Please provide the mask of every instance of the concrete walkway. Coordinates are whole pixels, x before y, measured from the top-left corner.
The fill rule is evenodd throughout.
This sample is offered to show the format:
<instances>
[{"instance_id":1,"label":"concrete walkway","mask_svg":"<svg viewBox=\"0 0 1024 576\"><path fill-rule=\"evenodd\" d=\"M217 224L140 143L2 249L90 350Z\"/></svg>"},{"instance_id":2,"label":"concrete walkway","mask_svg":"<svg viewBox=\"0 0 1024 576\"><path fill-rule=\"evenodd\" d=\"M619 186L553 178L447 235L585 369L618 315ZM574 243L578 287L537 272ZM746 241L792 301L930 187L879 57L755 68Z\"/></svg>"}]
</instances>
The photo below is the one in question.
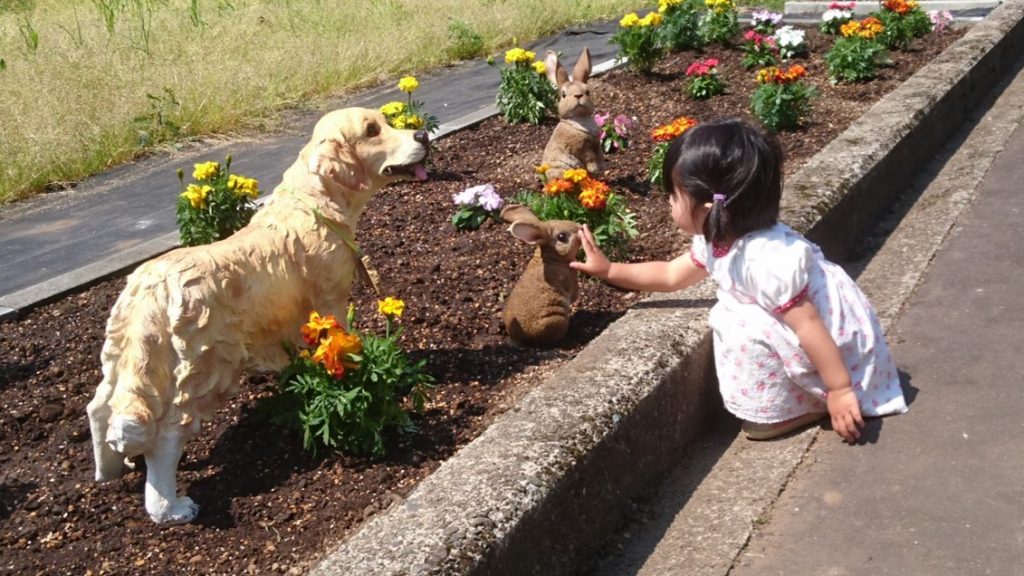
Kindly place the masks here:
<instances>
[{"instance_id":1,"label":"concrete walkway","mask_svg":"<svg viewBox=\"0 0 1024 576\"><path fill-rule=\"evenodd\" d=\"M885 242L865 239L866 258L846 264L875 304L887 328L911 407L909 414L870 421L863 444L844 445L830 429L817 427L774 442L754 443L739 437L735 419L727 416L658 488L657 497L638 506L643 521L624 528L611 542L612 553L585 572L596 576L839 575L862 573L919 576L1018 574L1024 558L1024 451L1014 433L1024 431L1024 355L1024 309L1019 300L1024 277L1024 196L1020 192L1024 171L1024 75L1020 61L1016 73L969 133L949 144L954 151L929 168L907 198L879 228Z\"/></svg>"},{"instance_id":2,"label":"concrete walkway","mask_svg":"<svg viewBox=\"0 0 1024 576\"><path fill-rule=\"evenodd\" d=\"M1019 127L980 186L978 198L927 271L927 277L895 324L892 340L912 403L909 414L884 420L877 442L853 448L838 443L831 432L823 434L772 510L769 521L755 534L730 575L854 574L956 576L971 574L1020 574L1024 561L1024 446L1015 434L1024 432L1024 309L1020 295L1024 279L1024 197L1019 186L1024 180L1024 127Z\"/></svg>"}]
</instances>

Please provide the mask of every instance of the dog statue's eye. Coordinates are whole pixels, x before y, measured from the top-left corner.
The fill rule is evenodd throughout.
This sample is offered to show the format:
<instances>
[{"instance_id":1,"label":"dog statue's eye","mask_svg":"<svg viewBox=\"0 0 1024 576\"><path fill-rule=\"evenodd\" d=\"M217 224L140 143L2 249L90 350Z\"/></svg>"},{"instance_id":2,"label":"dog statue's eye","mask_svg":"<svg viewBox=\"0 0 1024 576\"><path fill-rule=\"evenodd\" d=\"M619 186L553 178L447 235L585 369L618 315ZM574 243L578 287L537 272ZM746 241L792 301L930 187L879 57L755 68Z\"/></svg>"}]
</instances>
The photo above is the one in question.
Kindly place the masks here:
<instances>
[{"instance_id":1,"label":"dog statue's eye","mask_svg":"<svg viewBox=\"0 0 1024 576\"><path fill-rule=\"evenodd\" d=\"M379 135L381 130L379 125L376 123L369 123L366 128L366 135L369 137L375 137Z\"/></svg>"},{"instance_id":2,"label":"dog statue's eye","mask_svg":"<svg viewBox=\"0 0 1024 576\"><path fill-rule=\"evenodd\" d=\"M558 241L563 243L568 241L569 237L568 233L564 232L560 232L556 237Z\"/></svg>"}]
</instances>

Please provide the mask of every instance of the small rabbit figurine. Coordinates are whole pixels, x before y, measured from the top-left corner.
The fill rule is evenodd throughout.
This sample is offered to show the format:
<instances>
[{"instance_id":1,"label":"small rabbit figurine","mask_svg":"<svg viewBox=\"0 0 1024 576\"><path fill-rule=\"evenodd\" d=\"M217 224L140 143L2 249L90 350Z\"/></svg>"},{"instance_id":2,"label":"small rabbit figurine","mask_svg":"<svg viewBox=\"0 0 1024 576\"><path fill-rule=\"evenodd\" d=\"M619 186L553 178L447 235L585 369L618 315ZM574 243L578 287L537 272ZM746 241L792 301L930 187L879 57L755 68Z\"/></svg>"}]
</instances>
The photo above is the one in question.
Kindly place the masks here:
<instances>
[{"instance_id":1,"label":"small rabbit figurine","mask_svg":"<svg viewBox=\"0 0 1024 576\"><path fill-rule=\"evenodd\" d=\"M509 205L501 211L502 220L510 223L509 230L513 236L537 247L524 273L513 288L505 304L503 318L507 333L516 344L534 346L552 346L563 338L568 331L572 305L579 296L578 273L568 266L575 259L582 245L578 233L580 225L574 222L561 220L541 221L524 205Z\"/></svg>"},{"instance_id":2,"label":"small rabbit figurine","mask_svg":"<svg viewBox=\"0 0 1024 576\"><path fill-rule=\"evenodd\" d=\"M595 108L587 83L591 73L590 51L585 47L574 68L572 80L554 52L547 50L544 61L547 76L558 92L558 110L560 119L542 154L542 164L548 165L548 177L559 178L566 169L583 167L592 175L600 175L605 169L603 153L600 142L600 130L594 119Z\"/></svg>"}]
</instances>

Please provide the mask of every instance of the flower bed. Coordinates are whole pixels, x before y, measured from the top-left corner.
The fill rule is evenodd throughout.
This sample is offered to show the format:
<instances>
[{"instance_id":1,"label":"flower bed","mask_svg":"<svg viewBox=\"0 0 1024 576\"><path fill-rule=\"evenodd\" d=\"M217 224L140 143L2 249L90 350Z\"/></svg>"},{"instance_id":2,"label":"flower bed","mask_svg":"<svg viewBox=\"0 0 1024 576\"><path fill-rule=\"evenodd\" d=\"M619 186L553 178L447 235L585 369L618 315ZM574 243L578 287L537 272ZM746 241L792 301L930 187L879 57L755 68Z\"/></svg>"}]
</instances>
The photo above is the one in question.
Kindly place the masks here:
<instances>
[{"instance_id":1,"label":"flower bed","mask_svg":"<svg viewBox=\"0 0 1024 576\"><path fill-rule=\"evenodd\" d=\"M77 573L128 572L261 573L305 569L330 543L338 541L373 514L407 492L550 371L579 350L625 310L637 295L585 281L567 342L555 350L520 349L507 345L500 320L501 302L525 266L531 252L500 226L486 222L477 230L458 232L450 220L456 209L451 197L471 186L490 184L505 199L525 188L539 190L534 168L554 124L510 125L495 117L437 143L429 182L389 187L370 203L358 232L362 249L371 256L387 292L405 300L403 345L418 359L424 359L437 384L425 413L417 419L420 433L387 439L388 456L380 461L336 455L317 460L301 451L302 436L273 427L253 416L253 405L272 388L272 375L250 375L237 399L188 448L179 473L181 488L203 506L199 522L166 530L156 529L143 514L139 496L143 477L138 471L108 485L94 485L84 406L99 380L98 360L104 321L123 281L114 279L34 311L21 320L0 324L0 356L3 360L0 462L3 466L1 521L6 569L27 574L58 566ZM685 244L669 220L663 196L647 184L647 161L655 145L649 131L682 115L700 120L729 115L747 116L751 93L757 86L739 51L715 48L698 56L718 59L719 74L729 81L729 93L695 103L683 94L685 68L699 55L687 51L662 60L647 77L622 69L591 81L599 112L635 117L635 135L628 148L610 155L604 181L624 196L636 216L641 235L629 246L629 257L638 260L675 255ZM787 175L860 116L878 98L892 89L959 35L946 34L907 53L893 53L894 62L872 83L834 86L828 82L821 50L830 40L814 32L808 33L807 81L821 91L805 129L783 134ZM359 309L375 309L376 297L360 287L354 295Z\"/></svg>"}]
</instances>

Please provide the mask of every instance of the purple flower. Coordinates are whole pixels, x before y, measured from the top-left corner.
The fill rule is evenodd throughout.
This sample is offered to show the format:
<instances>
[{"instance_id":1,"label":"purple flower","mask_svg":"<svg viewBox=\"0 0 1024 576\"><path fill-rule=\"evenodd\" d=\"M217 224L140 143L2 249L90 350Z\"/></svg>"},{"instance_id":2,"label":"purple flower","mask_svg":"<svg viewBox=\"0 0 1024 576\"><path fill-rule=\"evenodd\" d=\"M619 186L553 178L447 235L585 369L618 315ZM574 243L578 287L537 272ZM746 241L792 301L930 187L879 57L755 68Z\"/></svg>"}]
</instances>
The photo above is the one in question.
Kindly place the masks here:
<instances>
[{"instance_id":1,"label":"purple flower","mask_svg":"<svg viewBox=\"0 0 1024 576\"><path fill-rule=\"evenodd\" d=\"M497 194L492 185L488 184L484 184L468 188L459 193L453 195L453 200L458 206L467 207L474 207L478 206L487 211L495 211L501 208L503 204L502 198Z\"/></svg>"},{"instance_id":2,"label":"purple flower","mask_svg":"<svg viewBox=\"0 0 1024 576\"><path fill-rule=\"evenodd\" d=\"M623 114L619 114L614 118L613 124L616 134L623 137L627 136L633 125L633 121L627 116Z\"/></svg>"}]
</instances>

